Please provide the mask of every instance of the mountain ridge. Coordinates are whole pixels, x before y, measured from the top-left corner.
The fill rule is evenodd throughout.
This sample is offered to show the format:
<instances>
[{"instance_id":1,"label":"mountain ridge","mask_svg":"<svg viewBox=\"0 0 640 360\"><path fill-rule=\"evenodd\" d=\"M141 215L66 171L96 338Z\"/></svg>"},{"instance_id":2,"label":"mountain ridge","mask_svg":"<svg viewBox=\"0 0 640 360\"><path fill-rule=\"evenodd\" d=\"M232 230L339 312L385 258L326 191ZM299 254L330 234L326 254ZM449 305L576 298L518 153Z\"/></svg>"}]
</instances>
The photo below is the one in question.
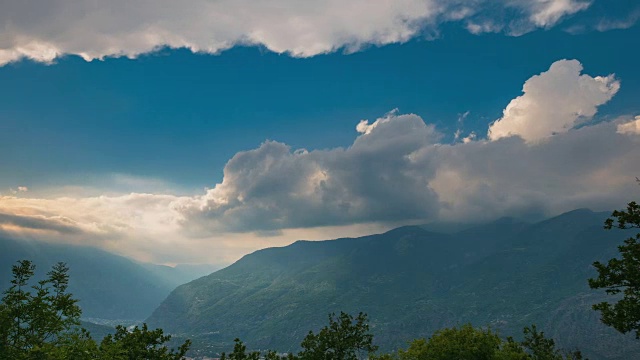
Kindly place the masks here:
<instances>
[{"instance_id":1,"label":"mountain ridge","mask_svg":"<svg viewBox=\"0 0 640 360\"><path fill-rule=\"evenodd\" d=\"M543 330L558 334L557 341L568 348L579 347L595 360L608 347L601 344L624 343L626 348L640 354L640 347L627 337L618 334L597 321L597 314L586 316L584 321L558 323L548 315L564 311L562 319L574 319L564 304L573 303L586 296L597 300L602 294L588 290L587 278L596 275L590 263L616 255L616 246L624 237L624 233L603 231L602 225L609 213L576 210L532 224L515 220L501 220L448 234L432 232L418 226L408 226L369 236L312 242L299 241L284 247L264 249L247 255L228 267L176 288L147 320L153 326L159 326L172 333L192 337L196 343L206 343L221 350L228 349L234 337L239 337L254 348L272 348L281 351L294 351L306 331L318 329L325 321L329 312L365 312L370 315L373 332L383 349L396 349L415 337L428 337L437 329L469 322L479 326L492 326L506 336L520 334L523 327L534 323L552 328ZM630 350L622 354L606 353L613 359L629 359ZM593 314L584 306L571 311L583 314ZM593 330L585 334L583 328ZM595 333L605 335L594 338Z\"/></svg>"}]
</instances>

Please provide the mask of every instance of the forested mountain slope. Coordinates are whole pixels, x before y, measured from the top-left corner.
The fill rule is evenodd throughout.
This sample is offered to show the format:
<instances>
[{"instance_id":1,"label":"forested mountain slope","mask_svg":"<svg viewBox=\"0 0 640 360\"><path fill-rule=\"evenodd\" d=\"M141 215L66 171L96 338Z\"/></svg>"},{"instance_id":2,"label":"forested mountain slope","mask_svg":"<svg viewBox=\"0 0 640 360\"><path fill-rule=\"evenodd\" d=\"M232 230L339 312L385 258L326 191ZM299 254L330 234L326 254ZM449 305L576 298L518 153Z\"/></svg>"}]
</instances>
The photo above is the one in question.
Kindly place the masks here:
<instances>
[{"instance_id":1,"label":"forested mountain slope","mask_svg":"<svg viewBox=\"0 0 640 360\"><path fill-rule=\"evenodd\" d=\"M626 234L621 231L604 231L601 225L609 213L595 213L588 210L577 210L541 222L530 224L507 218L458 232L444 234L428 231L418 226L403 227L381 234L357 238L315 242L299 241L286 247L264 249L246 256L227 268L179 287L173 291L148 320L151 325L161 327L170 332L191 336L197 344L206 344L212 349L229 350L234 337L240 337L253 349L294 350L307 332L323 325L329 312L368 312L377 343L384 349L389 350L406 345L407 341L417 337L427 337L439 328L470 322L477 326L490 326L505 335L520 335L523 327L534 323L568 349L578 347L592 359L631 359L640 353L640 344L630 337L621 335L599 323L597 314L589 308L603 296L589 289L586 280L595 275L591 262L612 257Z\"/></svg>"}]
</instances>

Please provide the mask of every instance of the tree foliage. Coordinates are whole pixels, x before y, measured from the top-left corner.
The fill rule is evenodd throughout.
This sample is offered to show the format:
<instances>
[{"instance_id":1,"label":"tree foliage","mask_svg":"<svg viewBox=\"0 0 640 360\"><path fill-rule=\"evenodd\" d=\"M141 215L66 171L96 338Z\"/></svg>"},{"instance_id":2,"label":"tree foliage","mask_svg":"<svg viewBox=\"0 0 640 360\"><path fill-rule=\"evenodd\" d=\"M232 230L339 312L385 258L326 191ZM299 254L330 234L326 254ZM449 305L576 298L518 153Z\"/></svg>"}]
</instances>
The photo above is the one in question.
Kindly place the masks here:
<instances>
[{"instance_id":1,"label":"tree foliage","mask_svg":"<svg viewBox=\"0 0 640 360\"><path fill-rule=\"evenodd\" d=\"M564 352L556 348L555 342L553 339L544 337L544 332L539 332L534 324L530 327L525 327L523 331L525 337L521 344L524 349L525 349L530 356L526 359L539 360L582 360L583 358L580 351Z\"/></svg>"},{"instance_id":2,"label":"tree foliage","mask_svg":"<svg viewBox=\"0 0 640 360\"><path fill-rule=\"evenodd\" d=\"M457 328L448 328L440 330L434 333L430 339L417 339L412 342L406 350L399 350L398 354L399 360L420 360L424 359L443 360L466 359L491 360L496 358L496 354L501 352L502 341L498 335L490 330L486 330L474 329L470 324Z\"/></svg>"},{"instance_id":3,"label":"tree foliage","mask_svg":"<svg viewBox=\"0 0 640 360\"><path fill-rule=\"evenodd\" d=\"M115 358L120 360L135 360L139 359L158 360L179 360L183 358L188 350L191 343L190 340L186 340L177 350L167 348L164 344L171 339L171 335L164 335L162 329L149 330L146 323L140 327L136 326L129 331L125 326L117 325L115 334L108 334L102 341L100 345L100 351L104 354L109 354Z\"/></svg>"},{"instance_id":4,"label":"tree foliage","mask_svg":"<svg viewBox=\"0 0 640 360\"><path fill-rule=\"evenodd\" d=\"M164 335L161 329L149 330L145 323L141 328L135 327L130 331L122 326L117 326L115 333L104 338L99 347L86 329L79 328L81 312L78 302L67 290L69 281L68 268L64 263L55 264L45 278L30 286L31 280L35 272L35 265L27 260L22 260L12 267L13 277L10 288L4 291L0 304L0 359L29 360L33 359L52 360L72 359L77 360L129 360L133 359L164 360L178 360L183 358L190 345L189 339L175 351L167 348L164 344L170 340L170 336Z\"/></svg>"},{"instance_id":5,"label":"tree foliage","mask_svg":"<svg viewBox=\"0 0 640 360\"><path fill-rule=\"evenodd\" d=\"M375 354L378 347L372 344L374 336L370 333L366 314L360 313L356 318L342 311L339 317L329 314L329 325L321 329L317 334L310 332L301 343L302 351L295 355L280 356L272 350L262 355L258 351L249 352L242 341L235 339L233 352L228 355L223 353L220 360L339 360L346 359L353 360L365 358L375 360L583 360L582 354L578 351L565 352L558 349L553 339L548 338L533 325L524 329L524 341L518 342L511 337L504 339L490 329L478 329L469 324L460 327L446 328L435 332L430 339L416 339L410 342L407 349L401 349L396 353Z\"/></svg>"},{"instance_id":6,"label":"tree foliage","mask_svg":"<svg viewBox=\"0 0 640 360\"><path fill-rule=\"evenodd\" d=\"M239 339L234 339L234 349L230 354L222 353L220 360L256 360L260 359L271 360L355 360L369 358L379 348L373 344L373 336L369 330L367 315L360 312L355 318L350 314L341 312L339 316L335 314L329 314L329 324L319 330L317 334L312 331L308 333L301 343L302 350L297 354L290 353L285 355L280 355L272 350L262 354L257 351L248 352L243 342Z\"/></svg>"},{"instance_id":7,"label":"tree foliage","mask_svg":"<svg viewBox=\"0 0 640 360\"><path fill-rule=\"evenodd\" d=\"M68 343L72 337L81 338L78 334L72 335L73 326L78 325L81 312L77 302L67 290L69 278L68 273L68 267L63 263L56 264L47 275L46 279L38 281L36 285L28 286L35 271L35 265L29 261L23 260L12 267L13 278L10 288L4 292L0 306L0 358L13 359L21 359L42 357L48 353L55 353L56 349Z\"/></svg>"},{"instance_id":8,"label":"tree foliage","mask_svg":"<svg viewBox=\"0 0 640 360\"><path fill-rule=\"evenodd\" d=\"M606 289L606 293L612 295L623 294L616 303L603 302L593 305L594 309L601 312L601 321L605 324L614 328L623 334L634 330L636 338L640 338L640 233L625 239L624 244L619 246L620 258L612 258L605 264L597 261L593 264L598 272L598 277L589 279L589 286L593 289ZM611 217L605 221L605 229L617 228L622 229L629 229L640 228L640 206L635 202L630 202L625 210L617 210L613 212Z\"/></svg>"},{"instance_id":9,"label":"tree foliage","mask_svg":"<svg viewBox=\"0 0 640 360\"><path fill-rule=\"evenodd\" d=\"M240 339L236 338L234 341L234 348L232 352L228 355L226 353L222 353L220 359L223 360L259 360L261 357L261 353L257 351L247 352L246 346L244 344ZM273 351L268 351L264 358L270 360L274 360L279 359L278 355Z\"/></svg>"},{"instance_id":10,"label":"tree foliage","mask_svg":"<svg viewBox=\"0 0 640 360\"><path fill-rule=\"evenodd\" d=\"M324 327L315 335L311 330L301 343L302 350L299 354L299 357L304 360L355 360L363 358L376 351L379 348L373 344L373 335L369 333L369 326L366 314L360 312L356 318L349 314L342 312L337 318L334 313L329 315L329 325Z\"/></svg>"},{"instance_id":11,"label":"tree foliage","mask_svg":"<svg viewBox=\"0 0 640 360\"><path fill-rule=\"evenodd\" d=\"M553 340L545 338L543 333L538 331L535 326L524 328L524 341L518 343L512 338L502 339L497 333L487 329L477 329L468 324L460 327L447 328L437 331L430 339L417 339L412 341L406 350L401 348L396 354L387 354L376 356L376 360L581 360L582 356L579 351L566 353L557 349Z\"/></svg>"}]
</instances>

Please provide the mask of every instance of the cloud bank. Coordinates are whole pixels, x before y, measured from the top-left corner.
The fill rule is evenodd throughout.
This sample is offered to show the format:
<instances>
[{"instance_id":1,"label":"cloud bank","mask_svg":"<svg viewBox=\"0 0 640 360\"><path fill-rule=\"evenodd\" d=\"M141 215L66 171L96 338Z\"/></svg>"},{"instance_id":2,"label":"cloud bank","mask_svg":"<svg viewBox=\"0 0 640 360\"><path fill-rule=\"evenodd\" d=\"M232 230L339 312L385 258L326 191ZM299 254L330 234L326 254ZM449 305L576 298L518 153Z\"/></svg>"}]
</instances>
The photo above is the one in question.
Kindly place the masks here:
<instances>
[{"instance_id":1,"label":"cloud bank","mask_svg":"<svg viewBox=\"0 0 640 360\"><path fill-rule=\"evenodd\" d=\"M368 44L377 45L405 42L424 33L437 34L438 25L444 22L460 22L473 33L504 31L515 36L534 29L552 27L565 17L587 9L592 1L582 0L341 0L306 1L280 0L255 1L251 0L195 0L180 2L166 0L142 1L40 0L3 2L0 6L0 66L24 58L46 63L66 54L78 55L87 60L124 56L132 58L164 47L189 49L194 52L216 53L237 45L259 45L278 53L287 53L293 56L305 57L339 50L355 51Z\"/></svg>"},{"instance_id":2,"label":"cloud bank","mask_svg":"<svg viewBox=\"0 0 640 360\"><path fill-rule=\"evenodd\" d=\"M165 262L212 259L228 263L249 251L267 246L282 245L300 238L317 239L367 234L400 224L439 221L483 221L505 216L537 217L548 216L582 207L608 211L623 205L640 192L634 180L640 165L640 116L626 116L607 122L583 122L595 116L598 107L613 97L620 85L613 75L593 76L581 73L582 65L576 60L559 60L544 72L529 79L523 87L523 95L515 98L505 108L503 117L491 124L486 139L459 134L454 144L442 142L444 135L418 115L393 111L372 122L364 120L356 125L358 135L349 147L310 151L292 148L278 141L267 141L254 149L237 153L226 165L222 182L200 194L185 196L134 193L118 196L72 197L49 199L28 198L31 192L0 197L0 234L81 243L89 242L108 249L122 249L130 255Z\"/></svg>"}]
</instances>

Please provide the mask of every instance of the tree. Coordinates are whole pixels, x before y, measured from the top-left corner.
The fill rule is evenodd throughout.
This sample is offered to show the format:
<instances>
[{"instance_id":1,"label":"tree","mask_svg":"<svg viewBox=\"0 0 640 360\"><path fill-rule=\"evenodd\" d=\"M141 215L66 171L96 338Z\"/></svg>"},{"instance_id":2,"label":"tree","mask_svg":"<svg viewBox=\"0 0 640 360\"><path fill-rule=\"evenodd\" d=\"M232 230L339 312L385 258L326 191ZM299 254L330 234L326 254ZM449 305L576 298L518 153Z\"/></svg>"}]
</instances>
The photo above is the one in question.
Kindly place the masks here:
<instances>
[{"instance_id":1,"label":"tree","mask_svg":"<svg viewBox=\"0 0 640 360\"><path fill-rule=\"evenodd\" d=\"M269 350L262 354L258 351L252 351L247 353L246 347L242 341L237 337L234 341L234 348L231 354L227 354L223 352L221 355L220 360L257 360L261 359L268 360L299 360L299 357L291 353L281 356L277 352L273 350Z\"/></svg>"},{"instance_id":2,"label":"tree","mask_svg":"<svg viewBox=\"0 0 640 360\"><path fill-rule=\"evenodd\" d=\"M141 327L135 326L131 331L120 325L116 326L116 331L114 335L108 334L102 341L100 345L100 352L104 355L109 353L109 358L114 358L120 360L135 360L139 359L154 360L179 360L183 358L188 350L191 344L190 340L187 340L175 351L163 345L171 339L171 335L164 335L162 329L149 330L146 323Z\"/></svg>"},{"instance_id":3,"label":"tree","mask_svg":"<svg viewBox=\"0 0 640 360\"><path fill-rule=\"evenodd\" d=\"M0 359L25 360L63 360L67 359L82 360L128 360L132 359L161 360L178 360L183 358L190 346L190 340L185 341L176 351L168 349L164 344L172 337L163 334L162 329L148 330L146 323L141 328L135 327L130 331L122 326L116 327L115 333L104 338L99 347L86 330L79 327L81 310L71 293L67 292L69 278L67 265L61 262L53 266L46 279L38 281L36 285L28 286L35 272L35 265L27 260L22 260L12 267L13 277L10 288L5 291L0 303Z\"/></svg>"},{"instance_id":4,"label":"tree","mask_svg":"<svg viewBox=\"0 0 640 360\"><path fill-rule=\"evenodd\" d=\"M61 338L61 340L58 346L49 350L44 358L54 360L64 360L68 359L81 360L115 360L116 358L100 353L97 344L86 329L80 328L69 333Z\"/></svg>"},{"instance_id":5,"label":"tree","mask_svg":"<svg viewBox=\"0 0 640 360\"><path fill-rule=\"evenodd\" d=\"M388 354L376 357L376 360L581 360L582 356L578 351L564 354L556 348L553 340L545 338L543 332L538 332L535 326L524 329L525 341L517 342L511 337L504 340L496 333L488 329L484 330L473 328L469 323L459 328L454 327L440 330L434 333L430 339L417 339L412 341L406 350L400 349L396 355Z\"/></svg>"},{"instance_id":6,"label":"tree","mask_svg":"<svg viewBox=\"0 0 640 360\"><path fill-rule=\"evenodd\" d=\"M223 352L221 355L220 360L260 360L260 352L255 351L248 353L246 351L246 347L242 341L238 337L234 341L234 347L233 352L228 355ZM266 357L269 358L273 357L276 353L270 351Z\"/></svg>"},{"instance_id":7,"label":"tree","mask_svg":"<svg viewBox=\"0 0 640 360\"><path fill-rule=\"evenodd\" d=\"M576 351L564 353L555 347L555 340L544 337L544 332L539 332L534 324L530 327L525 327L523 331L525 336L523 342L521 343L524 348L528 350L532 360L561 360L565 359L570 360L579 360L583 359L581 352L576 350Z\"/></svg>"},{"instance_id":8,"label":"tree","mask_svg":"<svg viewBox=\"0 0 640 360\"><path fill-rule=\"evenodd\" d=\"M589 279L589 286L593 289L606 289L606 294L615 295L622 293L622 297L615 303L603 302L593 305L593 309L601 312L601 321L605 324L614 328L623 334L634 330L636 338L640 338L640 233L625 239L623 245L618 246L621 257L611 259L605 264L598 262L593 263L598 272L598 277ZM625 210L617 210L613 212L611 217L605 221L604 229L635 229L640 228L640 206L635 202L630 202Z\"/></svg>"},{"instance_id":9,"label":"tree","mask_svg":"<svg viewBox=\"0 0 640 360\"><path fill-rule=\"evenodd\" d=\"M55 349L65 344L74 336L79 339L81 335L73 334L73 327L79 324L81 312L77 302L67 290L69 277L68 268L65 263L59 263L53 266L46 279L38 281L36 285L29 287L29 283L34 274L35 265L27 260L22 260L12 267L13 278L10 288L4 292L0 306L0 358L21 359L42 357L46 354L56 352Z\"/></svg>"},{"instance_id":10,"label":"tree","mask_svg":"<svg viewBox=\"0 0 640 360\"><path fill-rule=\"evenodd\" d=\"M303 360L357 360L376 351L378 347L372 344L373 340L373 335L369 333L369 326L366 314L360 312L356 318L342 311L337 318L334 313L329 315L329 325L324 327L315 335L311 330L301 343L302 351L297 355Z\"/></svg>"},{"instance_id":11,"label":"tree","mask_svg":"<svg viewBox=\"0 0 640 360\"><path fill-rule=\"evenodd\" d=\"M475 329L469 323L459 328L454 327L440 330L434 333L430 339L417 339L411 342L406 350L398 350L398 360L504 360L523 360L528 358L521 346L511 340L505 342L495 333L490 330Z\"/></svg>"}]
</instances>

